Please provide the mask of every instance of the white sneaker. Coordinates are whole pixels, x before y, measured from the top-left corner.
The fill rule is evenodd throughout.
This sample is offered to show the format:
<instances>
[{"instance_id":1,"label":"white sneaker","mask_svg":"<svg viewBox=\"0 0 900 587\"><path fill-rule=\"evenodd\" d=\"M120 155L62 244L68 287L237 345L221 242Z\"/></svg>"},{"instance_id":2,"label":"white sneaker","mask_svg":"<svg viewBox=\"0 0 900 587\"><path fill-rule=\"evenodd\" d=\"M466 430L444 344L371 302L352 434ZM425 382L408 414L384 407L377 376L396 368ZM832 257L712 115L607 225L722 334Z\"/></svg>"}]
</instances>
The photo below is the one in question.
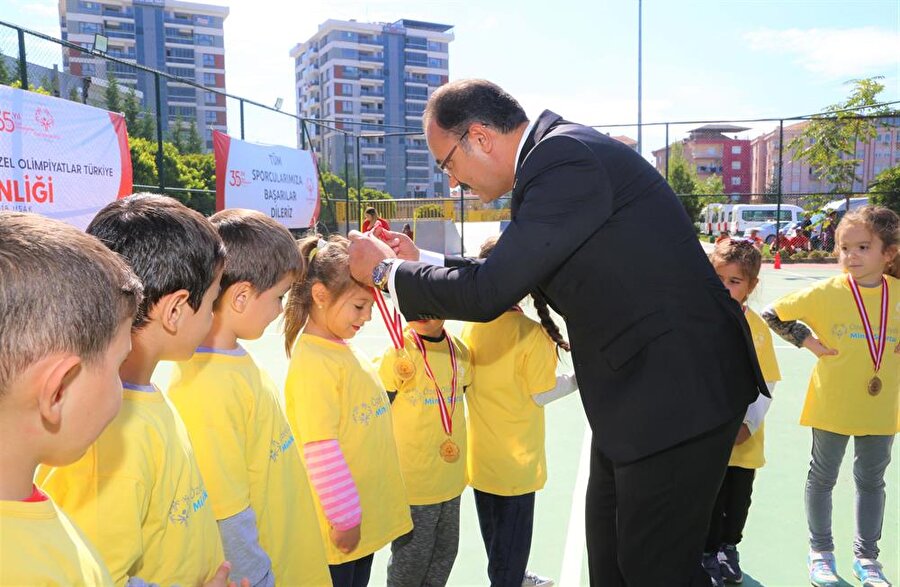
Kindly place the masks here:
<instances>
[{"instance_id":1,"label":"white sneaker","mask_svg":"<svg viewBox=\"0 0 900 587\"><path fill-rule=\"evenodd\" d=\"M530 571L526 571L522 583L522 587L554 587L555 584L553 580L549 578L540 576Z\"/></svg>"}]
</instances>

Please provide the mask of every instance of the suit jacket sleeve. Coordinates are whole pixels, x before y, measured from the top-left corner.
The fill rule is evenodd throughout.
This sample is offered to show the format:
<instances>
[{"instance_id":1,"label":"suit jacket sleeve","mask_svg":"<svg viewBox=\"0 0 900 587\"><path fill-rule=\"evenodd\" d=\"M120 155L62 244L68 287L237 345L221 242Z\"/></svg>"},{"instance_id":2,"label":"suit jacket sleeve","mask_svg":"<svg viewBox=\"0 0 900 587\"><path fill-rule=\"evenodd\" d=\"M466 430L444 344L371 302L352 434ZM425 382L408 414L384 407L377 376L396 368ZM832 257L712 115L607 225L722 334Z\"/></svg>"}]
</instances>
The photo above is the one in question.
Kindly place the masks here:
<instances>
[{"instance_id":1,"label":"suit jacket sleeve","mask_svg":"<svg viewBox=\"0 0 900 587\"><path fill-rule=\"evenodd\" d=\"M502 235L490 257L482 263L447 263L448 267L438 267L407 261L398 267L395 277L396 290L402 313L409 319L439 318L484 322L492 320L515 304L563 265L568 257L599 229L612 213L613 192L606 171L590 149L575 138L559 135L542 140L530 153L517 174L518 185L513 192L513 220Z\"/></svg>"}]
</instances>

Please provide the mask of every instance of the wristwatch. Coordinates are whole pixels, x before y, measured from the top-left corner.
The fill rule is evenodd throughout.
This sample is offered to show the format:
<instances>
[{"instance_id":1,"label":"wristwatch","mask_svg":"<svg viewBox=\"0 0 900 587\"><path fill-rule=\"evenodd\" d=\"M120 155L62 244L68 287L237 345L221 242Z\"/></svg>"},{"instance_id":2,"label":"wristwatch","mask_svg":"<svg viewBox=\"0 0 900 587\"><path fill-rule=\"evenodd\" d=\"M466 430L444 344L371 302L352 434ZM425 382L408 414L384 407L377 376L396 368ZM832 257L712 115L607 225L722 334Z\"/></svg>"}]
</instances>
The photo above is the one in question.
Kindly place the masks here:
<instances>
[{"instance_id":1,"label":"wristwatch","mask_svg":"<svg viewBox=\"0 0 900 587\"><path fill-rule=\"evenodd\" d=\"M372 272L373 284L382 291L387 291L388 283L389 278L394 259L389 258L383 260L376 265Z\"/></svg>"}]
</instances>

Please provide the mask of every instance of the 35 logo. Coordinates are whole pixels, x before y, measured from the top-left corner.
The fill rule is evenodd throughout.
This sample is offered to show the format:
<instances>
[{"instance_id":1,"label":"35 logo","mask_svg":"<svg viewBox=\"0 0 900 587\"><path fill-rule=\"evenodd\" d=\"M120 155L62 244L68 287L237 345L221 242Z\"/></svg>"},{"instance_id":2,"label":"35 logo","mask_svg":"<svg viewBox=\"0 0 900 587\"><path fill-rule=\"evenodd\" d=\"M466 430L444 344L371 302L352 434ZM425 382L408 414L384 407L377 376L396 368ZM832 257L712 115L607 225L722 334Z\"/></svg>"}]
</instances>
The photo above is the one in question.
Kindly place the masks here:
<instances>
[{"instance_id":1,"label":"35 logo","mask_svg":"<svg viewBox=\"0 0 900 587\"><path fill-rule=\"evenodd\" d=\"M9 111L0 111L0 132L14 132L17 125L17 121L21 121L21 115L17 113Z\"/></svg>"}]
</instances>

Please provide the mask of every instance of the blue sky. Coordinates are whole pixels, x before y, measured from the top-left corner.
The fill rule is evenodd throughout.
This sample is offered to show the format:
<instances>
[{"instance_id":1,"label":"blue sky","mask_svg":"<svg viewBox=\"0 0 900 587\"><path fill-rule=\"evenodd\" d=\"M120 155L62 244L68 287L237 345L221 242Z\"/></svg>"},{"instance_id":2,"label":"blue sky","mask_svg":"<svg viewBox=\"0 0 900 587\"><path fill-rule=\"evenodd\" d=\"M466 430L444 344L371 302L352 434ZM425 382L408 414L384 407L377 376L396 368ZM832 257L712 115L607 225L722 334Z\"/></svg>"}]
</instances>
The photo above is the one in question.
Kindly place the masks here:
<instances>
[{"instance_id":1,"label":"blue sky","mask_svg":"<svg viewBox=\"0 0 900 587\"><path fill-rule=\"evenodd\" d=\"M518 98L532 117L547 107L570 119L588 124L634 123L637 118L637 0L613 0L533 2L525 0L318 1L234 0L225 27L227 91L271 104L283 96L286 110L294 111L293 65L288 55L290 47L314 34L319 24L329 18L390 22L402 18L429 20L454 25L455 40L450 44L450 78L483 77L497 82ZM849 79L884 75L884 100L900 100L900 2L893 0L643 0L643 121L648 122L793 116L814 112L847 96ZM2 18L58 37L57 0L0 0ZM293 145L295 135L290 119L247 110L248 140ZM665 144L661 130L644 129L644 155ZM691 126L672 126L671 139ZM748 135L774 127L770 124L758 124ZM612 132L636 135L634 128ZM237 130L237 116L230 113L230 121Z\"/></svg>"}]
</instances>

